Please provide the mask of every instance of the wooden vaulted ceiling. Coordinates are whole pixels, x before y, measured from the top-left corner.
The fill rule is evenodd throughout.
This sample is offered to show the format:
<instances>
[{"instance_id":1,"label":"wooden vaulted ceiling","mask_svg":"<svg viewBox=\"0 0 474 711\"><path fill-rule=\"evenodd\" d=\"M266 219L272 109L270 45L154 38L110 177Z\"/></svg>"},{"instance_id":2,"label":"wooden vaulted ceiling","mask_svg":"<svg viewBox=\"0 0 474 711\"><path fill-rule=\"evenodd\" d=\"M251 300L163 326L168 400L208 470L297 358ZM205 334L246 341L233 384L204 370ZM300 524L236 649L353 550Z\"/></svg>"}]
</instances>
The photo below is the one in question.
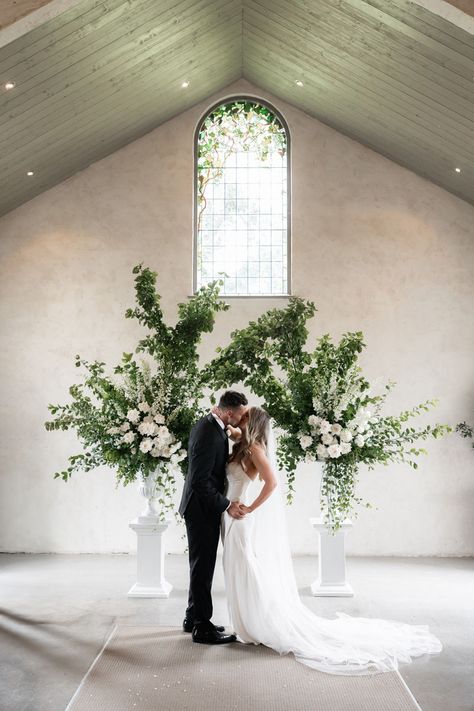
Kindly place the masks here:
<instances>
[{"instance_id":1,"label":"wooden vaulted ceiling","mask_svg":"<svg viewBox=\"0 0 474 711\"><path fill-rule=\"evenodd\" d=\"M5 213L135 139L241 77L252 82L365 145L474 204L474 34L411 0L82 0L6 43L0 38L0 215ZM7 80L16 84L10 92L3 88ZM186 90L180 84L190 81Z\"/></svg>"}]
</instances>

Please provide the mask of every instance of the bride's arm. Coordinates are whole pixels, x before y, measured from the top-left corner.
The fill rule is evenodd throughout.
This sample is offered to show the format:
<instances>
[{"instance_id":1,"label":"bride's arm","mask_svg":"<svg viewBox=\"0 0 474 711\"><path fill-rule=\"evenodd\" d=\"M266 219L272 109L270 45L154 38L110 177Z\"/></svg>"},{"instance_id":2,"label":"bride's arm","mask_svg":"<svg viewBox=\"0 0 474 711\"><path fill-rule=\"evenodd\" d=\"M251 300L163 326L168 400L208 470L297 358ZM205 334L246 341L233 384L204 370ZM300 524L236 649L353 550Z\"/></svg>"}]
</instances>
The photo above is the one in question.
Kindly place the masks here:
<instances>
[{"instance_id":1,"label":"bride's arm","mask_svg":"<svg viewBox=\"0 0 474 711\"><path fill-rule=\"evenodd\" d=\"M232 441L236 442L240 440L242 435L242 432L240 428L231 426L232 425L227 425L226 431L229 437Z\"/></svg>"},{"instance_id":2,"label":"bride's arm","mask_svg":"<svg viewBox=\"0 0 474 711\"><path fill-rule=\"evenodd\" d=\"M242 504L239 507L249 513L253 511L265 501L271 494L277 485L277 481L263 447L258 444L253 444L250 454L253 463L260 475L260 478L265 482L258 496L252 504L248 507Z\"/></svg>"}]
</instances>

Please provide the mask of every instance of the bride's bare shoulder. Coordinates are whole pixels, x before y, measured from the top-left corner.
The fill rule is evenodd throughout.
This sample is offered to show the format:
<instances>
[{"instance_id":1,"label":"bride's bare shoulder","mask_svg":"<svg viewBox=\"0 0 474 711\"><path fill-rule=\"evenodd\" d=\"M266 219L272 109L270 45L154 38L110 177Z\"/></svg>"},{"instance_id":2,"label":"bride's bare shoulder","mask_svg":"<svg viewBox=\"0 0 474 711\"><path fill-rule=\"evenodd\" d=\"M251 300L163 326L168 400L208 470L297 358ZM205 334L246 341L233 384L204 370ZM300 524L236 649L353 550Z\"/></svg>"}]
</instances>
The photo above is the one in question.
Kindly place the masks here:
<instances>
[{"instance_id":1,"label":"bride's bare shoulder","mask_svg":"<svg viewBox=\"0 0 474 711\"><path fill-rule=\"evenodd\" d=\"M261 460L261 458L266 456L266 452L265 448L261 443L257 442L254 442L249 449L249 452L253 459L254 457Z\"/></svg>"}]
</instances>

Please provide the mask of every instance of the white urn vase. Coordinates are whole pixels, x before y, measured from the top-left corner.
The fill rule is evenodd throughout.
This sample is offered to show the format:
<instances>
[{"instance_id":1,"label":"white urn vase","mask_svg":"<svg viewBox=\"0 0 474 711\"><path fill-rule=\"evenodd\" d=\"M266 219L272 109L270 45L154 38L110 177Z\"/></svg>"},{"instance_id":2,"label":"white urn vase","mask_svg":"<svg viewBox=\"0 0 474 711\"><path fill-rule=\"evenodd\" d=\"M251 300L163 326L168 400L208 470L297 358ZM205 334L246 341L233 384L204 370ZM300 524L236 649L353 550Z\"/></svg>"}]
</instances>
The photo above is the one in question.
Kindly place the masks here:
<instances>
[{"instance_id":1,"label":"white urn vase","mask_svg":"<svg viewBox=\"0 0 474 711\"><path fill-rule=\"evenodd\" d=\"M354 595L353 587L346 581L345 536L352 527L352 522L346 518L335 533L331 528L331 491L328 492L327 497L323 495L324 466L322 462L315 462L319 476L319 503L320 515L310 519L310 523L319 535L318 578L310 585L313 596L341 596L345 597Z\"/></svg>"},{"instance_id":2,"label":"white urn vase","mask_svg":"<svg viewBox=\"0 0 474 711\"><path fill-rule=\"evenodd\" d=\"M139 491L145 500L145 509L128 525L137 533L137 579L128 593L128 597L147 597L168 598L172 589L172 585L166 581L164 569L165 559L165 552L163 536L172 521L171 517L162 517L156 505L156 501L160 493L158 479L160 472L158 468L146 476L139 474Z\"/></svg>"},{"instance_id":3,"label":"white urn vase","mask_svg":"<svg viewBox=\"0 0 474 711\"><path fill-rule=\"evenodd\" d=\"M157 469L146 476L141 473L139 479L139 492L144 497L145 503L145 507L138 518L139 520L143 519L143 522L148 522L152 519L156 519L158 521L160 517L160 513L156 506L156 501L158 497L157 482L159 474L159 469Z\"/></svg>"}]
</instances>

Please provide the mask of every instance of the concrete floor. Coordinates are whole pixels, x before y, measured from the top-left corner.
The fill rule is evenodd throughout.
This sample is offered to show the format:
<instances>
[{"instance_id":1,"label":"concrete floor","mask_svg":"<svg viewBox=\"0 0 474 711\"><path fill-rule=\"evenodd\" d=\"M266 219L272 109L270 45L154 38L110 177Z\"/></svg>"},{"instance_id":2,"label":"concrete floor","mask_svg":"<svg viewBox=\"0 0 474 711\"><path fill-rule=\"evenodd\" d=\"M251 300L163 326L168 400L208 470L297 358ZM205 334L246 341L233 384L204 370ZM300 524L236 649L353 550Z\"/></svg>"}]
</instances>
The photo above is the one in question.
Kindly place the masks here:
<instances>
[{"instance_id":1,"label":"concrete floor","mask_svg":"<svg viewBox=\"0 0 474 711\"><path fill-rule=\"evenodd\" d=\"M124 554L106 555L0 554L0 708L4 711L63 711L89 667L116 623L132 624L181 625L187 594L187 560L185 556L173 555L166 556L166 577L174 586L170 599L130 599L125 595L135 580L136 557ZM445 646L440 655L420 657L411 664L400 664L400 673L424 711L474 711L474 559L458 558L348 558L348 578L356 592L354 598L315 598L310 595L309 585L316 576L317 558L305 556L295 558L295 571L302 598L307 606L319 615L333 617L336 610L355 615L395 619L414 624L428 624ZM228 624L221 560L218 556L213 591L215 623Z\"/></svg>"}]
</instances>

